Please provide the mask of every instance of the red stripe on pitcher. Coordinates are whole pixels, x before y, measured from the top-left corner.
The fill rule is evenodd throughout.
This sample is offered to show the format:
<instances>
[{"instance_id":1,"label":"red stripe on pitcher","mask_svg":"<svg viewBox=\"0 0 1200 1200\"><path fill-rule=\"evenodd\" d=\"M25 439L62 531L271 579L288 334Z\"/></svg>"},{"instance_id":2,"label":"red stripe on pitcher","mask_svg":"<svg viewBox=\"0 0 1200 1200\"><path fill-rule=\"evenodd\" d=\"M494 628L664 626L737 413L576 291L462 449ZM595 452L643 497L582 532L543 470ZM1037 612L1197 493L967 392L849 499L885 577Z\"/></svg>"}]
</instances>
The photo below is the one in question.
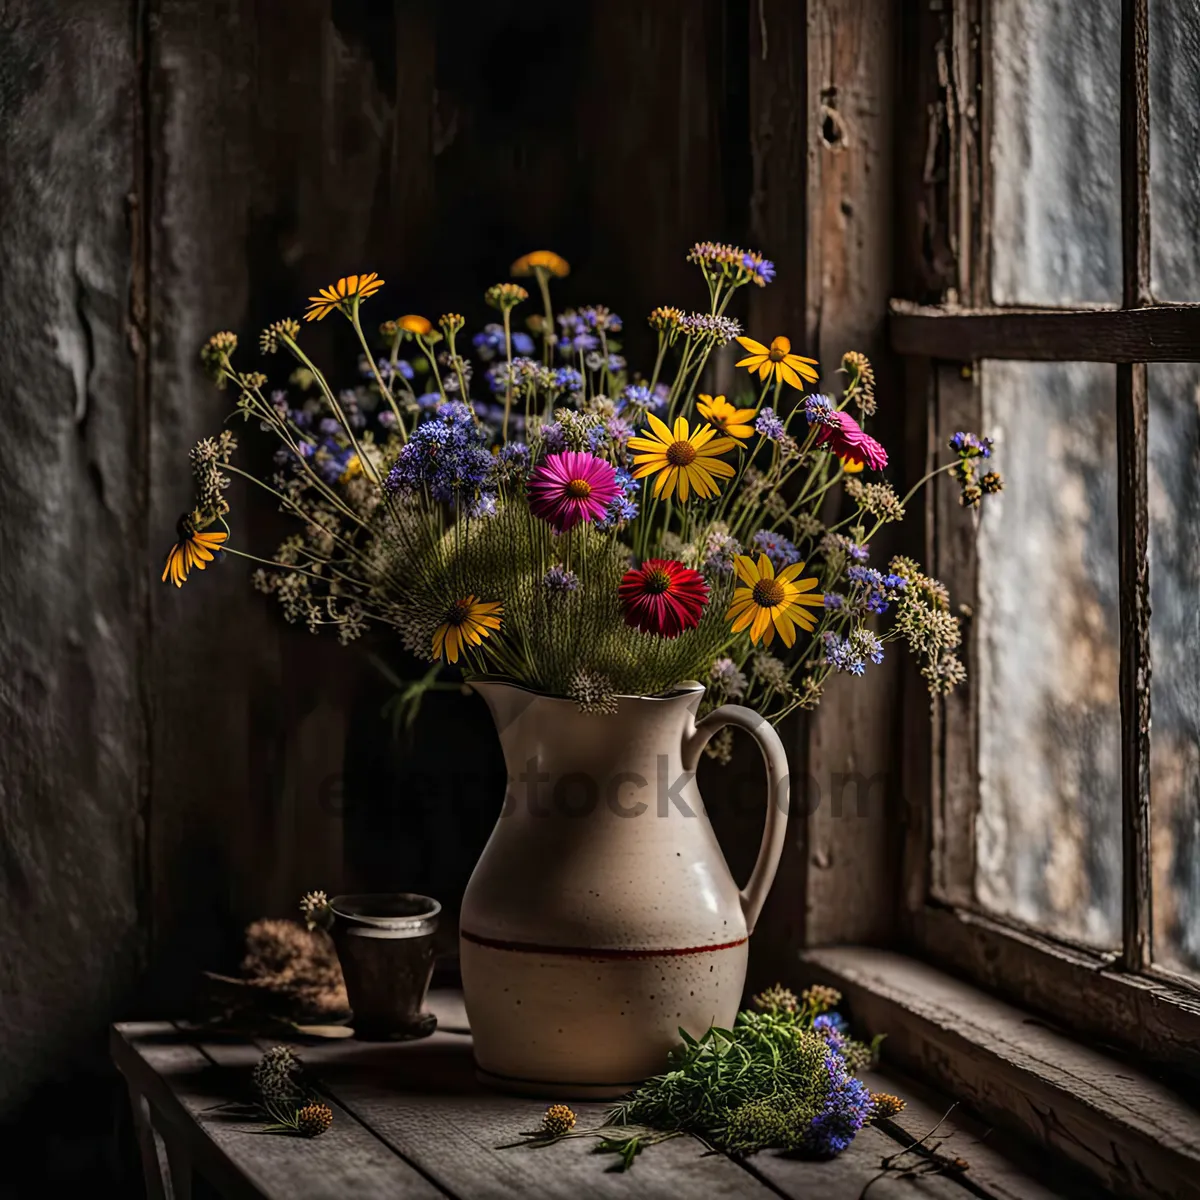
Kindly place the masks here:
<instances>
[{"instance_id":1,"label":"red stripe on pitcher","mask_svg":"<svg viewBox=\"0 0 1200 1200\"><path fill-rule=\"evenodd\" d=\"M491 938L460 929L460 935L464 940L489 948L515 952L533 953L614 960L685 956L714 952L735 948L747 942L748 936L720 944L679 948L645 949L629 949L573 947L522 942Z\"/></svg>"}]
</instances>

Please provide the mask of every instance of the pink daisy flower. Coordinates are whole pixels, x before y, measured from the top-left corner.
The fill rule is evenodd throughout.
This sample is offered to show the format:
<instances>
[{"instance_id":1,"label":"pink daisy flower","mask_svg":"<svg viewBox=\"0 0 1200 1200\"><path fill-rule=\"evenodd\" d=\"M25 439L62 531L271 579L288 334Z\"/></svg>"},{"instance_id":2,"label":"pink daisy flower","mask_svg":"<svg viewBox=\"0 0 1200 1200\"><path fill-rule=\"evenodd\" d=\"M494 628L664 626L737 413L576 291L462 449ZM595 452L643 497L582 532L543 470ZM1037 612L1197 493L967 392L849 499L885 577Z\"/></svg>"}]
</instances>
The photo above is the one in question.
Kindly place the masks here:
<instances>
[{"instance_id":1,"label":"pink daisy flower","mask_svg":"<svg viewBox=\"0 0 1200 1200\"><path fill-rule=\"evenodd\" d=\"M832 416L835 423L821 426L817 435L816 444L828 444L835 454L855 464L864 464L873 470L881 470L887 465L888 457L885 448L875 439L866 433L852 416L843 410L833 412Z\"/></svg>"},{"instance_id":2,"label":"pink daisy flower","mask_svg":"<svg viewBox=\"0 0 1200 1200\"><path fill-rule=\"evenodd\" d=\"M608 507L621 493L614 466L590 453L569 451L548 456L532 473L528 486L528 494L531 512L549 522L560 534L582 521L594 521L603 517Z\"/></svg>"}]
</instances>

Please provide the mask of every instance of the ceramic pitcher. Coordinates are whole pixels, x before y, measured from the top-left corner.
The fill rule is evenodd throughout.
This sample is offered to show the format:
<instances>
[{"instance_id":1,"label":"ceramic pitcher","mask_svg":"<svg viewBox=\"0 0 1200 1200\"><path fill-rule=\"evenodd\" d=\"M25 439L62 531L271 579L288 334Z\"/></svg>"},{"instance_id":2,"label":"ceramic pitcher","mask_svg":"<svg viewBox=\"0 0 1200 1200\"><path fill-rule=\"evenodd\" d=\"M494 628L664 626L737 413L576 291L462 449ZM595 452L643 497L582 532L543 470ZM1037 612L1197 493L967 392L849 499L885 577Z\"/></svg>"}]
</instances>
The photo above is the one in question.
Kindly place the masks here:
<instances>
[{"instance_id":1,"label":"ceramic pitcher","mask_svg":"<svg viewBox=\"0 0 1200 1200\"><path fill-rule=\"evenodd\" d=\"M509 779L504 808L468 884L462 907L460 950L464 994L481 1079L506 1090L563 1097L611 1097L664 1070L681 1026L693 1034L734 1021L744 985L749 938L775 874L786 833L788 772L784 749L774 729L751 709L727 704L695 722L704 687L691 683L664 697L619 696L614 714L585 714L570 700L547 697L503 682L473 683L489 705L501 738ZM739 891L712 830L695 783L696 762L709 739L727 724L745 729L757 739L767 767L766 825L756 865L746 887Z\"/></svg>"}]
</instances>

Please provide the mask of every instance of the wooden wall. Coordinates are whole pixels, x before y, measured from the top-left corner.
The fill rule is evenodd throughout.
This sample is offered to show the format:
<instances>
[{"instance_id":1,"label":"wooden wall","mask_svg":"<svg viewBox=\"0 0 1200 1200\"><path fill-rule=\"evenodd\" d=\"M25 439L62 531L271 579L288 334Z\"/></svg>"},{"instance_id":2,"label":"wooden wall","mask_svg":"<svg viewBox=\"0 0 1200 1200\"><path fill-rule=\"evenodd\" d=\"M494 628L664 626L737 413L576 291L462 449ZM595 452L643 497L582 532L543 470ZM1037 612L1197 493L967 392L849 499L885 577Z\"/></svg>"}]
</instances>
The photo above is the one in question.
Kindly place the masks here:
<instances>
[{"instance_id":1,"label":"wooden wall","mask_svg":"<svg viewBox=\"0 0 1200 1200\"><path fill-rule=\"evenodd\" d=\"M540 1L428 5L405 0L297 0L285 6L241 0L10 0L0 15L0 899L0 1116L18 1113L80 1059L114 1013L165 1012L182 1003L201 966L228 965L249 918L289 911L307 886L421 886L454 900L498 806L496 753L482 709L463 702L430 705L408 748L392 744L378 709L388 693L362 657L283 625L228 559L178 592L157 579L177 515L190 503L185 451L226 409L198 369L197 348L213 330L232 327L251 345L259 328L341 273L371 268L385 276L389 310L458 308L483 320L478 296L518 252L550 244L575 265L566 298L607 302L627 316L636 353L642 314L661 301L699 303L702 290L682 254L697 238L751 239L778 263L780 280L741 315L760 333L787 332L833 361L846 343L877 349L886 288L887 140L890 0L612 0L572 6ZM887 824L826 826L800 818L756 954L756 976L785 974L800 941L886 933L870 907L882 884L873 864L890 856ZM820 775L876 746L883 694L834 701L814 734L791 728L794 765ZM752 861L762 815L723 806L717 783L706 784L736 866ZM833 861L869 881L848 909L812 883ZM252 539L269 540L277 517L237 491L233 509ZM826 105L836 108L844 140L820 141ZM427 787L452 748L460 775Z\"/></svg>"}]
</instances>

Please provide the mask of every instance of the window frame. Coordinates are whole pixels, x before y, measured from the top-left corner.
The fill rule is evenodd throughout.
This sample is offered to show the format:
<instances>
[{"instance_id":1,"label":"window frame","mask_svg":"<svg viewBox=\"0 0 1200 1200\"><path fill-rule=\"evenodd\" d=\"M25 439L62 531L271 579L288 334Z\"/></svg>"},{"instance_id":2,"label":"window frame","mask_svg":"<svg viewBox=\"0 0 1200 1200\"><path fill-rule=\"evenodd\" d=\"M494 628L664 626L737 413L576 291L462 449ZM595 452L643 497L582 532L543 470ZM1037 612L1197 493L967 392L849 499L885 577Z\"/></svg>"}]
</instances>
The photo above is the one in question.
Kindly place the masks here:
<instances>
[{"instance_id":1,"label":"window frame","mask_svg":"<svg viewBox=\"0 0 1200 1200\"><path fill-rule=\"evenodd\" d=\"M981 412L978 361L985 359L1116 363L1122 828L1122 945L1118 952L1102 952L983 911L975 899L975 818L978 811L976 641L969 605L977 593L974 529L963 519L950 487L935 488L926 501L925 556L956 597L967 601L963 644L969 672L968 684L933 708L916 702L919 680L907 682L905 796L929 798L910 807L904 858L904 912L906 933L922 954L969 976L973 981L1152 1060L1200 1078L1200 982L1155 965L1151 956L1150 785L1149 757L1150 683L1147 442L1149 362L1200 361L1200 304L1155 304L1150 293L1148 0L1122 0L1120 159L1123 288L1121 307L1057 309L995 306L990 300L990 95L991 0L948 0L910 13L909 45L920 46L921 77L909 100L929 114L922 179L898 180L903 223L926 251L926 293L942 294L938 304L891 300L889 343L903 365L909 407L924 421L927 463L955 428L978 428Z\"/></svg>"}]
</instances>

